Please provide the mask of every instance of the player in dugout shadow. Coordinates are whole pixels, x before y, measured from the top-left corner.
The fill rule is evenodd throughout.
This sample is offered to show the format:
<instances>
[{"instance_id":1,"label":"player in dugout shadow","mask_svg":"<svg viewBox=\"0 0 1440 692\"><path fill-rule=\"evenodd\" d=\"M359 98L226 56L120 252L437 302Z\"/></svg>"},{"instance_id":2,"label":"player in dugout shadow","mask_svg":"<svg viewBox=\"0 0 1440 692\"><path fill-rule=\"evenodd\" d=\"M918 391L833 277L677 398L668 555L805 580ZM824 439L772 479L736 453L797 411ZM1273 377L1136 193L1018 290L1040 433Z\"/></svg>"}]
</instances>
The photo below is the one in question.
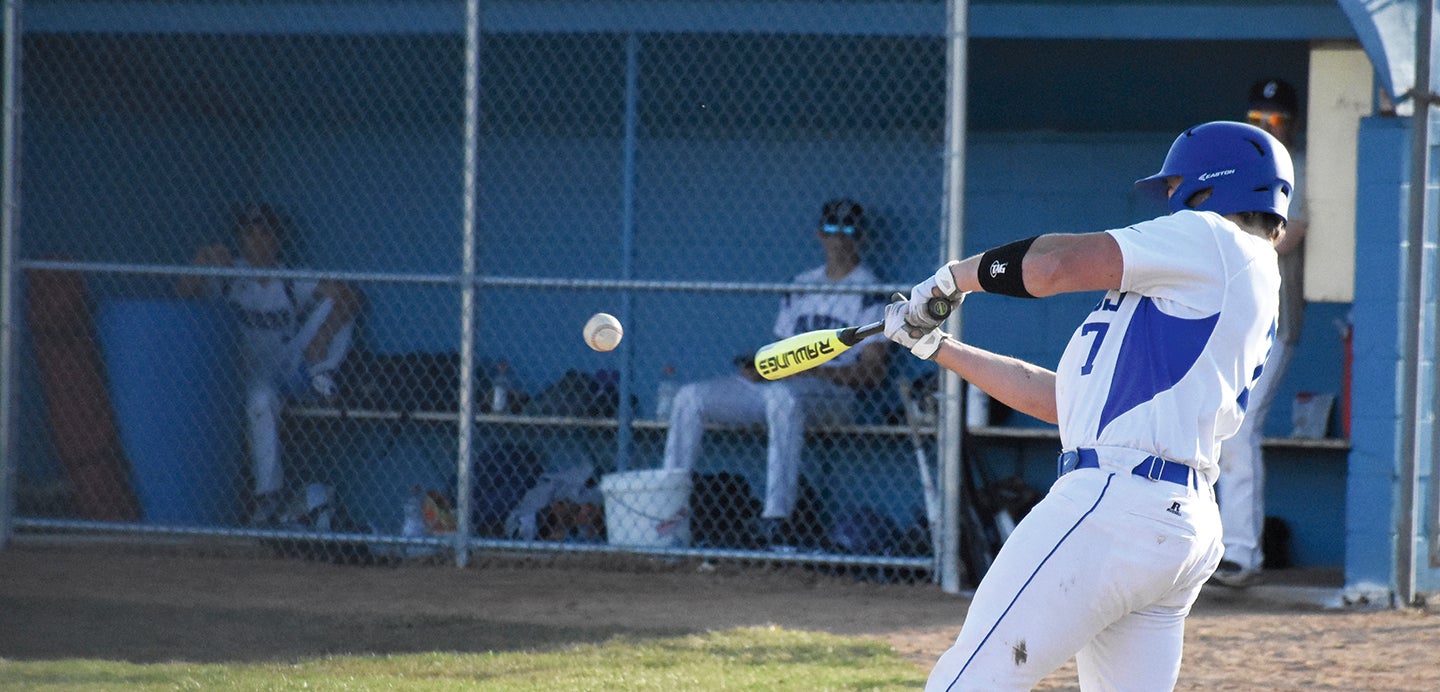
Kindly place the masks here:
<instances>
[{"instance_id":1,"label":"player in dugout shadow","mask_svg":"<svg viewBox=\"0 0 1440 692\"><path fill-rule=\"evenodd\" d=\"M259 277L210 277L190 275L179 279L176 291L183 297L206 297L226 301L237 317L242 340L247 442L254 484L248 520L252 526L271 526L279 522L287 504L279 431L281 413L287 400L332 397L337 393L334 372L348 352L363 296L349 284L331 280L314 281ZM234 240L238 253L224 243L202 246L194 255L193 264L218 267L281 268L286 225L274 209L266 205L250 205L238 214L234 224Z\"/></svg>"},{"instance_id":2,"label":"player in dugout shadow","mask_svg":"<svg viewBox=\"0 0 1440 692\"><path fill-rule=\"evenodd\" d=\"M1294 144L1299 123L1297 94L1290 84L1280 79L1267 79L1252 84L1248 100L1247 121L1276 137L1291 153L1295 169L1297 193L1292 200L1285 236L1276 247L1281 278L1279 318L1274 342L1263 372L1252 389L1247 414L1237 434L1223 443L1219 461L1221 473L1216 485L1224 534L1225 554L1210 581L1240 589L1258 582L1264 562L1265 478L1263 443L1264 428L1279 386L1300 341L1305 310L1304 287L1304 242L1308 224L1303 195L1304 152Z\"/></svg>"}]
</instances>

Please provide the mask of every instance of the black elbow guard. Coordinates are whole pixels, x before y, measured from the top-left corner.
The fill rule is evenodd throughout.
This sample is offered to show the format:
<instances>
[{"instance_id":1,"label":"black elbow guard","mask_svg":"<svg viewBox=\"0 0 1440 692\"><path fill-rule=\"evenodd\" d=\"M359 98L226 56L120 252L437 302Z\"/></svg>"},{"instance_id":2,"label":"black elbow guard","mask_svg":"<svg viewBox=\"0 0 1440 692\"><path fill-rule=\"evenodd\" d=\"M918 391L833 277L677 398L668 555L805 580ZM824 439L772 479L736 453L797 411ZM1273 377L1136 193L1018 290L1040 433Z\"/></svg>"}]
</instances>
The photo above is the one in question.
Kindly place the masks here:
<instances>
[{"instance_id":1,"label":"black elbow guard","mask_svg":"<svg viewBox=\"0 0 1440 692\"><path fill-rule=\"evenodd\" d=\"M1025 289L1023 274L1023 259L1038 236L1035 236L998 247L983 253L977 271L977 280L983 290L988 293L1024 298L1036 298Z\"/></svg>"}]
</instances>

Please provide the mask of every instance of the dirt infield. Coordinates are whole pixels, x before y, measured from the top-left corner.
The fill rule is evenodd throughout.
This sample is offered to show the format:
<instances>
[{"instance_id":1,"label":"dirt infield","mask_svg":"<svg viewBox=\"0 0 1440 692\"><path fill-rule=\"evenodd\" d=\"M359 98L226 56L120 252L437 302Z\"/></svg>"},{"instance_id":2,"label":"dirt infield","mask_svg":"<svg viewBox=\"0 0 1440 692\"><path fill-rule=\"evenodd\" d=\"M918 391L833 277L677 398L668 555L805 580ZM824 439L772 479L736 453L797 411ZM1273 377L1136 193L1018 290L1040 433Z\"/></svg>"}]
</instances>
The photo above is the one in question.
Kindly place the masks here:
<instances>
[{"instance_id":1,"label":"dirt infield","mask_svg":"<svg viewBox=\"0 0 1440 692\"><path fill-rule=\"evenodd\" d=\"M0 658L27 660L83 657L137 661L284 661L328 654L522 650L598 641L620 634L660 636L762 624L878 638L925 670L954 637L968 602L930 585L876 584L789 568L707 566L636 559L532 559L521 562L482 560L464 570L450 565L356 566L275 557L263 551L177 546L141 549L104 544L60 544L19 541L0 556ZM1179 690L1342 690L1431 691L1440 689L1440 669L1435 653L1440 637L1440 617L1420 610L1324 610L1317 607L1272 605L1206 592L1191 618ZM1046 679L1037 690L1077 690L1072 663Z\"/></svg>"}]
</instances>

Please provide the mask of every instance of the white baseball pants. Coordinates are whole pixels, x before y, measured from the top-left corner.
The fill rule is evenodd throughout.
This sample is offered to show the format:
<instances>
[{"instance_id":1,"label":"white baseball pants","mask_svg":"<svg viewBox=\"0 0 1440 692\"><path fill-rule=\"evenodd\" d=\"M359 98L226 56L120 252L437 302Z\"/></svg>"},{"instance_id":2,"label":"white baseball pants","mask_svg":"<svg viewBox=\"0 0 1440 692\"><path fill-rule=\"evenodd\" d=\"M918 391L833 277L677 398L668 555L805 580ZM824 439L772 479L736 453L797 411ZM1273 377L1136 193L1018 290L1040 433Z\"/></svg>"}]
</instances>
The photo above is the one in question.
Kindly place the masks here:
<instances>
[{"instance_id":1,"label":"white baseball pants","mask_svg":"<svg viewBox=\"0 0 1440 692\"><path fill-rule=\"evenodd\" d=\"M246 394L247 439L251 458L255 495L259 496L281 490L284 484L279 435L280 418L286 398L296 398L309 393L309 382L298 383L291 381L299 370L305 349L333 307L333 301L327 298L317 305L283 351L266 358L261 354L251 354L251 371L247 373ZM311 367L312 372L326 372L336 368L348 352L353 334L353 320L337 332L331 341L326 357Z\"/></svg>"},{"instance_id":2,"label":"white baseball pants","mask_svg":"<svg viewBox=\"0 0 1440 692\"><path fill-rule=\"evenodd\" d=\"M1277 341L1273 345L1265 367L1254 385L1242 424L1234 436L1223 442L1219 462L1220 472L1216 485L1224 534L1225 559L1235 562L1245 569L1258 570L1263 566L1263 543L1265 475L1262 443L1266 419L1274 401L1278 387L1293 352L1293 346Z\"/></svg>"},{"instance_id":3,"label":"white baseball pants","mask_svg":"<svg viewBox=\"0 0 1440 692\"><path fill-rule=\"evenodd\" d=\"M926 691L978 690L992 692L1028 690L1074 655L1082 691L1154 692L1173 689L1180 668L1185 617L1221 557L1220 518L1209 486L1193 487L1131 475L1133 460L1118 465L1101 460L1102 467L1074 470L1058 480L1044 499L1020 522L978 587L956 643L940 657L929 678Z\"/></svg>"},{"instance_id":4,"label":"white baseball pants","mask_svg":"<svg viewBox=\"0 0 1440 692\"><path fill-rule=\"evenodd\" d=\"M664 456L664 469L694 469L706 423L744 425L764 423L768 429L766 491L762 516L766 518L785 518L791 515L797 500L804 429L807 424L839 424L853 420L856 400L853 389L817 378L802 376L771 382L754 382L737 375L683 385L677 392L671 414Z\"/></svg>"}]
</instances>

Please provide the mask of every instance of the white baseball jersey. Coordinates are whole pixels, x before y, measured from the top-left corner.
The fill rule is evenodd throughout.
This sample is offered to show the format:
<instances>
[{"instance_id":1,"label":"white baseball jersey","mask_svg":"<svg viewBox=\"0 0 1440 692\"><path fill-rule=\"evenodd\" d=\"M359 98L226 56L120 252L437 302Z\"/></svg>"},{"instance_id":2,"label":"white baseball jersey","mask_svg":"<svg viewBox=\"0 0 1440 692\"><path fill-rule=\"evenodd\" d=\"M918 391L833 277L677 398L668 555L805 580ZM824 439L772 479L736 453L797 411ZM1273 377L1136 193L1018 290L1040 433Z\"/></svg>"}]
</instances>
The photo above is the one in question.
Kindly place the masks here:
<instances>
[{"instance_id":1,"label":"white baseball jersey","mask_svg":"<svg viewBox=\"0 0 1440 692\"><path fill-rule=\"evenodd\" d=\"M774 327L774 335L780 339L815 330L836 329L884 320L884 309L887 303L883 295L871 293L822 293L797 291L788 294L782 299ZM826 275L824 265L797 275L792 281L797 284L848 285L874 285L880 283L874 273L863 264L856 267L840 281L831 281ZM885 340L884 334L876 334L846 351L822 367L831 367L851 363L858 358L862 344Z\"/></svg>"},{"instance_id":2,"label":"white baseball jersey","mask_svg":"<svg viewBox=\"0 0 1440 692\"><path fill-rule=\"evenodd\" d=\"M208 290L214 298L223 298L236 313L242 336L247 385L245 400L248 442L257 497L281 491L285 481L280 456L279 422L284 398L314 394L311 381L301 375L304 352L333 308L333 303L317 294L318 282L310 280L244 278L210 280ZM355 323L350 320L334 334L322 361L307 365L309 374L328 372L336 367L347 354ZM267 520L268 511L261 505L252 521ZM246 266L242 260L234 266Z\"/></svg>"},{"instance_id":3,"label":"white baseball jersey","mask_svg":"<svg viewBox=\"0 0 1440 692\"><path fill-rule=\"evenodd\" d=\"M1220 441L1233 435L1242 421L1251 387L1258 378L1275 335L1280 279L1272 243L1243 231L1217 213L1185 211L1108 232L1120 245L1124 268L1120 291L1109 291L1072 336L1057 367L1056 392L1061 441L1064 449L1115 447L1193 465L1211 484L1217 478Z\"/></svg>"},{"instance_id":4,"label":"white baseball jersey","mask_svg":"<svg viewBox=\"0 0 1440 692\"><path fill-rule=\"evenodd\" d=\"M291 363L300 346L292 343L308 315L318 303L316 292L318 285L315 281L303 280L236 278L211 282L211 292L224 299L236 312L244 341L244 354L251 371L271 374L282 374L299 363ZM235 267L245 267L244 261L237 261Z\"/></svg>"}]
</instances>

